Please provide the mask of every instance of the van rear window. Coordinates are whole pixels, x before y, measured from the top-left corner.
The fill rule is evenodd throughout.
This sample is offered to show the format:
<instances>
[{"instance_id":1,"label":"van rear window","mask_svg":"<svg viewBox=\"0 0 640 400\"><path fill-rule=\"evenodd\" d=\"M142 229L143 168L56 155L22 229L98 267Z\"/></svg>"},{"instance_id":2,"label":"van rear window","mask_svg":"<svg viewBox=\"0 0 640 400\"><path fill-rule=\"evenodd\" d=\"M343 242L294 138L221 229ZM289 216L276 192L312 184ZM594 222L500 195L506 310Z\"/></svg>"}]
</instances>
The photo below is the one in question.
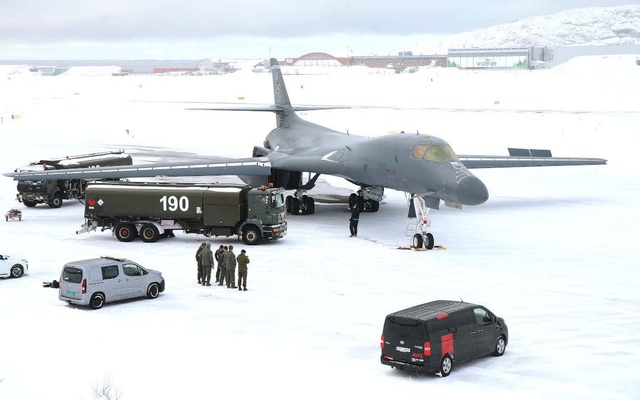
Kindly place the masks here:
<instances>
[{"instance_id":1,"label":"van rear window","mask_svg":"<svg viewBox=\"0 0 640 400\"><path fill-rule=\"evenodd\" d=\"M82 279L82 270L77 268L71 267L65 267L63 270L63 275L62 277L63 281L67 282L76 283L81 283Z\"/></svg>"}]
</instances>

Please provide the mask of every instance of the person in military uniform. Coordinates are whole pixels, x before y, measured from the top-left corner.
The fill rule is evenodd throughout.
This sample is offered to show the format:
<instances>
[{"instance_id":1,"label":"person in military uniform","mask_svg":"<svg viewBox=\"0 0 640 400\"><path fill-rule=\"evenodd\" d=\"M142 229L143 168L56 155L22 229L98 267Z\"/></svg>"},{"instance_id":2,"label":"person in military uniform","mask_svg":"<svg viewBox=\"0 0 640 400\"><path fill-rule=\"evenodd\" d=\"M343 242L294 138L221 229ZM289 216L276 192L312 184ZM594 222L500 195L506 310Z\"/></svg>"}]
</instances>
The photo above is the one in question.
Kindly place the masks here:
<instances>
[{"instance_id":1,"label":"person in military uniform","mask_svg":"<svg viewBox=\"0 0 640 400\"><path fill-rule=\"evenodd\" d=\"M205 247L206 247L206 243L204 241L199 247L196 252L195 259L196 257L197 265L197 274L198 284L201 284L202 274L203 271L202 266L202 261L201 254Z\"/></svg>"},{"instance_id":2,"label":"person in military uniform","mask_svg":"<svg viewBox=\"0 0 640 400\"><path fill-rule=\"evenodd\" d=\"M227 277L225 265L226 259L226 254L228 250L228 246L224 246L222 254L220 256L219 264L221 269L220 273L219 282L219 286L223 286L225 281Z\"/></svg>"},{"instance_id":3,"label":"person in military uniform","mask_svg":"<svg viewBox=\"0 0 640 400\"><path fill-rule=\"evenodd\" d=\"M238 288L235 285L235 277L236 257L233 251L233 245L229 245L229 249L225 253L224 258L225 256L225 267L227 275L227 288Z\"/></svg>"},{"instance_id":4,"label":"person in military uniform","mask_svg":"<svg viewBox=\"0 0 640 400\"><path fill-rule=\"evenodd\" d=\"M214 256L215 260L217 264L216 277L215 281L216 283L220 281L220 279L222 268L222 256L224 252L224 248L221 244L218 249L215 251Z\"/></svg>"},{"instance_id":5,"label":"person in military uniform","mask_svg":"<svg viewBox=\"0 0 640 400\"><path fill-rule=\"evenodd\" d=\"M210 286L211 272L214 262L213 254L211 250L211 244L207 243L201 253L202 275L202 285Z\"/></svg>"},{"instance_id":6,"label":"person in military uniform","mask_svg":"<svg viewBox=\"0 0 640 400\"><path fill-rule=\"evenodd\" d=\"M248 270L247 265L250 261L247 255L245 250L243 249L240 254L237 258L238 272L238 290L242 290L246 291L247 280L247 276Z\"/></svg>"}]
</instances>

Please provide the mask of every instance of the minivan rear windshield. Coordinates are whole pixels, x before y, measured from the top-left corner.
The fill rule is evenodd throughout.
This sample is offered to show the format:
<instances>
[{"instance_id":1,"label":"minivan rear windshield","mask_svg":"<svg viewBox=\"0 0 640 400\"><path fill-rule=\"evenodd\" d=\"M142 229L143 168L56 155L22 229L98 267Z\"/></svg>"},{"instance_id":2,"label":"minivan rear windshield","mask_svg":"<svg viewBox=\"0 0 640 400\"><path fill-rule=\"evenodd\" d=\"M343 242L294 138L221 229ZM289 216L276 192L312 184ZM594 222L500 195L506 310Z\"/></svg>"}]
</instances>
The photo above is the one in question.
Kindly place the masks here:
<instances>
[{"instance_id":1,"label":"minivan rear windshield","mask_svg":"<svg viewBox=\"0 0 640 400\"><path fill-rule=\"evenodd\" d=\"M81 283L82 279L82 270L77 268L71 267L66 267L63 269L63 273L62 280L66 282L77 283Z\"/></svg>"}]
</instances>

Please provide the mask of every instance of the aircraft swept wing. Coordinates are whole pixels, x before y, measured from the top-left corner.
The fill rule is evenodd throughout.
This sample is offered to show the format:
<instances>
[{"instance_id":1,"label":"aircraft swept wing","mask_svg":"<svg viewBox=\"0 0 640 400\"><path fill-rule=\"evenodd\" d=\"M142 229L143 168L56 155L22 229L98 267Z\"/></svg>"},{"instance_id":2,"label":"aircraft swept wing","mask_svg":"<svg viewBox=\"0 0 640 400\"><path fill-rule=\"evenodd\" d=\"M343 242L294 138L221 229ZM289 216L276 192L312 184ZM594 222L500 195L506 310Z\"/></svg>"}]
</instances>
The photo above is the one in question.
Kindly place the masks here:
<instances>
[{"instance_id":1,"label":"aircraft swept wing","mask_svg":"<svg viewBox=\"0 0 640 400\"><path fill-rule=\"evenodd\" d=\"M267 134L262 146L254 146L251 158L218 160L210 162L138 165L113 168L70 169L37 173L19 172L4 174L16 180L59 179L99 179L132 177L238 175L247 183L257 186L269 183L296 192L286 199L287 211L292 214L313 214L315 210L314 198L305 194L313 188L319 176L325 174L339 176L361 188L349 196L349 207L372 212L377 212L385 189L392 189L409 193L411 200L411 209L419 221L414 238L414 247L433 248L433 236L427 232L429 209L438 209L441 202L458 207L483 204L489 198L488 190L482 181L469 171L474 168L498 168L515 167L606 164L606 160L593 158L554 158L547 150L511 149L509 156L458 156L442 138L416 133L394 134L376 137L364 137L336 131L304 120L297 115L295 111L337 108L344 107L322 106L292 107L278 62L271 58L274 100L274 106L239 106L231 111L268 111L276 114L276 128ZM228 107L191 107L192 110L229 111ZM303 181L303 173L313 174L307 181Z\"/></svg>"}]
</instances>

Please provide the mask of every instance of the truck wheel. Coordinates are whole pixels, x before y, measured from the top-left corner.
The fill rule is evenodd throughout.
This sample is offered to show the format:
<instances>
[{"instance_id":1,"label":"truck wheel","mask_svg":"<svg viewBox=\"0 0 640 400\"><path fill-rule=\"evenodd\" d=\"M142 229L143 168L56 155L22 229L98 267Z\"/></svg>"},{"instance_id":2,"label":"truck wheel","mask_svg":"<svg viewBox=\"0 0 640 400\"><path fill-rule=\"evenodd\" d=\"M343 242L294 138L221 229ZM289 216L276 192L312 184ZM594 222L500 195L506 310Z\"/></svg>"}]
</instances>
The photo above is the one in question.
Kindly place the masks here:
<instances>
[{"instance_id":1,"label":"truck wheel","mask_svg":"<svg viewBox=\"0 0 640 400\"><path fill-rule=\"evenodd\" d=\"M442 360L441 362L440 369L439 371L442 377L447 377L451 372L453 366L453 362L452 358L448 355L445 355Z\"/></svg>"},{"instance_id":2,"label":"truck wheel","mask_svg":"<svg viewBox=\"0 0 640 400\"><path fill-rule=\"evenodd\" d=\"M159 239L160 235L158 229L155 225L149 223L145 223L141 228L140 232L140 236L143 241L148 243L155 242Z\"/></svg>"},{"instance_id":3,"label":"truck wheel","mask_svg":"<svg viewBox=\"0 0 640 400\"><path fill-rule=\"evenodd\" d=\"M122 223L118 223L115 229L115 235L118 240L122 242L130 242L134 240L137 234L136 230L135 225L129 223L125 223L121 222Z\"/></svg>"},{"instance_id":4,"label":"truck wheel","mask_svg":"<svg viewBox=\"0 0 640 400\"><path fill-rule=\"evenodd\" d=\"M423 244L423 238L421 234L417 233L413 235L413 245L415 249L419 249L422 248Z\"/></svg>"},{"instance_id":5,"label":"truck wheel","mask_svg":"<svg viewBox=\"0 0 640 400\"><path fill-rule=\"evenodd\" d=\"M426 236L426 241L424 244L426 249L429 250L433 249L434 245L434 238L432 234L431 233L427 233Z\"/></svg>"},{"instance_id":6,"label":"truck wheel","mask_svg":"<svg viewBox=\"0 0 640 400\"><path fill-rule=\"evenodd\" d=\"M247 245L255 245L259 243L261 238L260 232L257 227L253 226L248 226L243 229L242 238L243 242Z\"/></svg>"},{"instance_id":7,"label":"truck wheel","mask_svg":"<svg viewBox=\"0 0 640 400\"><path fill-rule=\"evenodd\" d=\"M105 298L104 294L100 293L95 293L91 296L90 303L90 307L93 309L99 309L103 306L105 302Z\"/></svg>"},{"instance_id":8,"label":"truck wheel","mask_svg":"<svg viewBox=\"0 0 640 400\"><path fill-rule=\"evenodd\" d=\"M160 290L159 284L154 282L149 285L147 291L146 297L150 299L154 299L158 297Z\"/></svg>"},{"instance_id":9,"label":"truck wheel","mask_svg":"<svg viewBox=\"0 0 640 400\"><path fill-rule=\"evenodd\" d=\"M23 199L23 204L26 206L31 208L36 206L38 203L36 201L24 200Z\"/></svg>"},{"instance_id":10,"label":"truck wheel","mask_svg":"<svg viewBox=\"0 0 640 400\"><path fill-rule=\"evenodd\" d=\"M48 201L48 204L50 208L60 208L62 204L62 196L58 193L54 195L52 199Z\"/></svg>"}]
</instances>

